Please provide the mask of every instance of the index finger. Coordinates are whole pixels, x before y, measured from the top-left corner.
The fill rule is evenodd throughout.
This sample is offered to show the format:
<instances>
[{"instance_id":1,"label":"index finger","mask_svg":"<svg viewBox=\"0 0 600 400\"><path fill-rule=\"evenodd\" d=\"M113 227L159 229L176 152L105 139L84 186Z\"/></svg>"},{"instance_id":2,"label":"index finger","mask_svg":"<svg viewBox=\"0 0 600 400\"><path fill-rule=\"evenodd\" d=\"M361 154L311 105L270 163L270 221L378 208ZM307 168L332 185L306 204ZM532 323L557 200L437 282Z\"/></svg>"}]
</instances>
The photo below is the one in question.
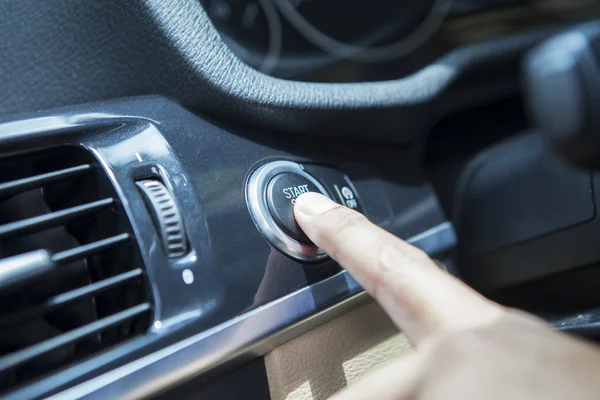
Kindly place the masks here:
<instances>
[{"instance_id":1,"label":"index finger","mask_svg":"<svg viewBox=\"0 0 600 400\"><path fill-rule=\"evenodd\" d=\"M297 199L294 209L296 220L309 238L332 257L354 277L362 287L376 299L396 324L416 344L428 337L442 332L468 328L492 322L503 312L502 307L488 300L457 279L443 271L422 251L399 239L368 221L362 214L339 205L326 197L315 193L305 193Z\"/></svg>"}]
</instances>

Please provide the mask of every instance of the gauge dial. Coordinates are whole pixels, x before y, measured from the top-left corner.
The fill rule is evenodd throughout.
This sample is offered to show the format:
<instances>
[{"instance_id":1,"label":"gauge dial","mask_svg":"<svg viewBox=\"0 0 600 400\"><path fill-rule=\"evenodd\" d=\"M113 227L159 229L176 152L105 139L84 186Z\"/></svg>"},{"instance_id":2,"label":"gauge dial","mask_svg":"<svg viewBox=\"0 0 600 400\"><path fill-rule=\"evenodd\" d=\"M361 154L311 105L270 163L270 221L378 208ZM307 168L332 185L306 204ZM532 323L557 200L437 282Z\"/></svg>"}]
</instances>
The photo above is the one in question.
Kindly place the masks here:
<instances>
[{"instance_id":1,"label":"gauge dial","mask_svg":"<svg viewBox=\"0 0 600 400\"><path fill-rule=\"evenodd\" d=\"M442 24L450 8L450 0L424 0L420 1L404 0L393 1L373 0L368 3L337 0L273 0L286 20L311 43L330 55L362 62L385 62L408 54L420 46L435 33Z\"/></svg>"},{"instance_id":2,"label":"gauge dial","mask_svg":"<svg viewBox=\"0 0 600 400\"><path fill-rule=\"evenodd\" d=\"M434 0L405 1L399 0L392 1L388 0L353 1L343 0L284 0L289 4L294 7L301 16L311 24L314 28L336 40L350 44L369 45L389 43L400 36L408 34L420 25L426 18L434 4Z\"/></svg>"},{"instance_id":3,"label":"gauge dial","mask_svg":"<svg viewBox=\"0 0 600 400\"><path fill-rule=\"evenodd\" d=\"M224 39L236 54L249 64L266 73L271 73L278 61L281 49L282 37L280 16L271 0L200 0L209 15L213 23Z\"/></svg>"}]
</instances>

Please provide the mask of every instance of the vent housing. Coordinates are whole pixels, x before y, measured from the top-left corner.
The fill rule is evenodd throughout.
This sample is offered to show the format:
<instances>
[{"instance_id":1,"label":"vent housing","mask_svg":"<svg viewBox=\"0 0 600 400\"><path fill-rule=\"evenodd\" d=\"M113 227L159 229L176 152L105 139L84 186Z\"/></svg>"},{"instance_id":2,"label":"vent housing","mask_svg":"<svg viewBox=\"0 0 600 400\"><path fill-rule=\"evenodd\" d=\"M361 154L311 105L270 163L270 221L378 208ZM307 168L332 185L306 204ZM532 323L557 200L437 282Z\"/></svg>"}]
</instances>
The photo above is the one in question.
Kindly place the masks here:
<instances>
[{"instance_id":1,"label":"vent housing","mask_svg":"<svg viewBox=\"0 0 600 400\"><path fill-rule=\"evenodd\" d=\"M127 216L111 183L94 157L82 148L64 146L33 153L27 153L0 159L0 393L11 390L76 363L110 347L147 331L151 320L151 299L140 252Z\"/></svg>"}]
</instances>

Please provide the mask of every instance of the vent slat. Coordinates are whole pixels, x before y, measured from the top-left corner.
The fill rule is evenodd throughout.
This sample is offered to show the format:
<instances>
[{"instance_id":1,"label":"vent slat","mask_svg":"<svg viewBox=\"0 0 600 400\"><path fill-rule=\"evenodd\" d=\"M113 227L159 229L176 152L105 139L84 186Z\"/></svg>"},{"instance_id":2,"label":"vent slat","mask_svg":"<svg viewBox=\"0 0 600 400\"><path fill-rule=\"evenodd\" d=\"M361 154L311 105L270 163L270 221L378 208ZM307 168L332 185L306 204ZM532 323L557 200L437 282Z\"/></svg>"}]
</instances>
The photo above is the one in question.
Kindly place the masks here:
<instances>
[{"instance_id":1,"label":"vent slat","mask_svg":"<svg viewBox=\"0 0 600 400\"><path fill-rule=\"evenodd\" d=\"M52 261L58 264L66 264L86 257L127 241L130 239L130 234L125 233L105 239L71 249L55 254L51 257Z\"/></svg>"},{"instance_id":2,"label":"vent slat","mask_svg":"<svg viewBox=\"0 0 600 400\"><path fill-rule=\"evenodd\" d=\"M0 152L0 296L2 300L0 318L0 397L38 381L52 380L55 373L71 369L74 379L79 374L76 365L100 354L99 366L112 356L115 346L146 334L152 321L153 299L141 252L125 204L121 202L113 177L100 167L98 156L74 143L7 154Z\"/></svg>"},{"instance_id":3,"label":"vent slat","mask_svg":"<svg viewBox=\"0 0 600 400\"><path fill-rule=\"evenodd\" d=\"M143 275L143 270L139 268L128 272L120 274L110 278L52 297L36 307L13 313L4 317L0 318L0 328L20 323L22 321L42 315L61 307L89 298L109 289L138 278Z\"/></svg>"},{"instance_id":4,"label":"vent slat","mask_svg":"<svg viewBox=\"0 0 600 400\"><path fill-rule=\"evenodd\" d=\"M59 211L7 224L0 226L0 239L12 236L28 233L35 231L39 231L60 225L73 218L99 211L114 204L114 199L109 198L97 201Z\"/></svg>"},{"instance_id":5,"label":"vent slat","mask_svg":"<svg viewBox=\"0 0 600 400\"><path fill-rule=\"evenodd\" d=\"M20 285L29 280L48 272L54 268L54 264L51 259L49 253L45 250L38 250L31 252L25 253L0 260L0 290L6 289Z\"/></svg>"},{"instance_id":6,"label":"vent slat","mask_svg":"<svg viewBox=\"0 0 600 400\"><path fill-rule=\"evenodd\" d=\"M80 340L84 338L100 332L126 321L134 318L150 310L150 306L147 302L130 308L92 323L31 346L23 350L4 356L0 361L0 371L5 371L32 360L44 354Z\"/></svg>"},{"instance_id":7,"label":"vent slat","mask_svg":"<svg viewBox=\"0 0 600 400\"><path fill-rule=\"evenodd\" d=\"M88 172L93 167L88 164L78 166L25 178L12 181L0 184L0 198L11 196L36 188L40 188L46 184L63 180L70 179L80 176Z\"/></svg>"}]
</instances>

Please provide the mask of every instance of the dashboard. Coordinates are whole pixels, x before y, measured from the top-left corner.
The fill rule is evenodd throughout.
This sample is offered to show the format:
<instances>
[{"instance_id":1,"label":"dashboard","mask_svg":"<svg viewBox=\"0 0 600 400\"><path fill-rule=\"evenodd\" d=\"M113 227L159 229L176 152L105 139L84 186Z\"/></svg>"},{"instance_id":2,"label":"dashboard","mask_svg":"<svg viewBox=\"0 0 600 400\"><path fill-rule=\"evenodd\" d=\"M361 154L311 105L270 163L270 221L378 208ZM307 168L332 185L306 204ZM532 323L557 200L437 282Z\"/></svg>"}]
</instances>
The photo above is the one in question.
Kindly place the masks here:
<instances>
[{"instance_id":1,"label":"dashboard","mask_svg":"<svg viewBox=\"0 0 600 400\"><path fill-rule=\"evenodd\" d=\"M353 277L308 240L295 224L290 206L300 193L314 190L361 212L379 226L425 251L447 270L493 300L538 314L558 328L598 340L600 250L591 239L600 235L600 174L593 166L568 164L548 139L536 132L521 68L544 41L566 32L600 37L600 0L426 0L422 1L258 0L80 0L76 6L62 0L21 0L0 5L0 222L0 397L10 399L196 398L225 399L256 393L253 398L278 400L270 389L264 359L275 350L370 301ZM540 90L542 101L556 98Z\"/></svg>"},{"instance_id":2,"label":"dashboard","mask_svg":"<svg viewBox=\"0 0 600 400\"><path fill-rule=\"evenodd\" d=\"M380 0L368 2L332 0L323 1L305 0L200 0L223 38L237 56L250 65L265 73L288 79L324 82L354 82L395 79L412 73L455 48L477 42L504 36L530 28L565 24L571 21L592 18L600 14L600 10L595 1L517 0L462 0L390 1Z\"/></svg>"}]
</instances>

